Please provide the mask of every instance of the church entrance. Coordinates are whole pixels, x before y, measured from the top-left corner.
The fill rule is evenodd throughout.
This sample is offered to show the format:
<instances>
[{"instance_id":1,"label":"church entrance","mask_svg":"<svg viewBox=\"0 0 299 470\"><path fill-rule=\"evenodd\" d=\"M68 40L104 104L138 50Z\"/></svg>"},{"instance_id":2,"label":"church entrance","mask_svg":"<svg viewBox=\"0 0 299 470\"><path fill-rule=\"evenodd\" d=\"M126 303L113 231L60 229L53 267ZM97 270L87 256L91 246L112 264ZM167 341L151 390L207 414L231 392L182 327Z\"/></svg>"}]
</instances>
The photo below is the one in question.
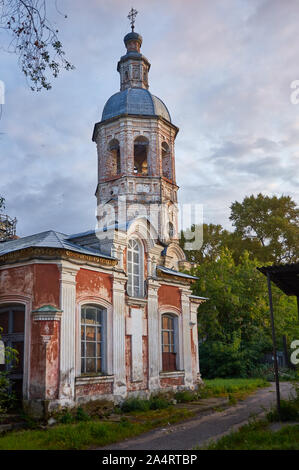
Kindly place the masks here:
<instances>
[{"instance_id":1,"label":"church entrance","mask_svg":"<svg viewBox=\"0 0 299 470\"><path fill-rule=\"evenodd\" d=\"M5 370L9 372L9 376L13 384L13 388L18 398L22 398L23 376L24 348L24 337L25 315L25 307L19 304L11 305L0 305L0 327L1 329L0 334L4 343L5 347L9 347L14 349L18 352L17 356L17 360L13 360L4 365L0 365L0 372Z\"/></svg>"}]
</instances>

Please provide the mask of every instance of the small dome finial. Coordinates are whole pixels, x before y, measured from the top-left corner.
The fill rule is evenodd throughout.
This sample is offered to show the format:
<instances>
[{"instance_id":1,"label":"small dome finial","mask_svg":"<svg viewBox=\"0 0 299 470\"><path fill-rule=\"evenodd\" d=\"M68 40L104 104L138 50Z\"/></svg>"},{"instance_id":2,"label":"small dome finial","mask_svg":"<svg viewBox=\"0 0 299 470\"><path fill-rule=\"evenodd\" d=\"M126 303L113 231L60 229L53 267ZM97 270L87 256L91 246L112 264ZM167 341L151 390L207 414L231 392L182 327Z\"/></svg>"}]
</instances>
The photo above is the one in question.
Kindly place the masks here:
<instances>
[{"instance_id":1,"label":"small dome finial","mask_svg":"<svg viewBox=\"0 0 299 470\"><path fill-rule=\"evenodd\" d=\"M134 32L136 16L138 13L139 12L132 7L129 13L128 18L129 19L131 24L132 32Z\"/></svg>"}]
</instances>

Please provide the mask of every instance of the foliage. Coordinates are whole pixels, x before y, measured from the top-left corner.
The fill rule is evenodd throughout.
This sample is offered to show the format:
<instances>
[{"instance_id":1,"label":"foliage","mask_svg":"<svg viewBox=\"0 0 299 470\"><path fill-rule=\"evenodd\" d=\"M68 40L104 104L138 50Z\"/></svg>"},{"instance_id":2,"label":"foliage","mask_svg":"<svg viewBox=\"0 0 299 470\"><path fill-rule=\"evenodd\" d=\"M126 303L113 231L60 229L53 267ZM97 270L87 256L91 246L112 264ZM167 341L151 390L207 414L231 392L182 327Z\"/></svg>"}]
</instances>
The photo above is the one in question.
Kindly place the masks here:
<instances>
[{"instance_id":1,"label":"foliage","mask_svg":"<svg viewBox=\"0 0 299 470\"><path fill-rule=\"evenodd\" d=\"M67 424L61 424L42 430L13 431L5 435L0 437L0 450L72 450L103 446L136 436L155 428L178 422L194 416L193 412L183 409L176 409L171 407L161 410L153 410L130 417L130 419L122 419L118 422L104 422L99 419Z\"/></svg>"},{"instance_id":2,"label":"foliage","mask_svg":"<svg viewBox=\"0 0 299 470\"><path fill-rule=\"evenodd\" d=\"M252 238L257 240L263 249L264 256L267 260L275 263L288 262L294 262L299 260L299 210L290 196L273 197L265 196L260 193L256 196L245 197L242 203L235 201L231 206L231 214L230 219L235 227L237 234L244 238Z\"/></svg>"},{"instance_id":3,"label":"foliage","mask_svg":"<svg viewBox=\"0 0 299 470\"><path fill-rule=\"evenodd\" d=\"M174 396L176 401L179 403L186 403L191 402L198 399L198 394L187 390L183 391L181 391L177 392Z\"/></svg>"},{"instance_id":4,"label":"foliage","mask_svg":"<svg viewBox=\"0 0 299 470\"><path fill-rule=\"evenodd\" d=\"M284 422L287 421L294 421L298 419L299 419L299 410L295 403L291 402L292 401L281 400L280 405L280 420ZM267 419L271 422L275 422L279 421L279 419L278 415L277 408L274 409L267 413Z\"/></svg>"},{"instance_id":5,"label":"foliage","mask_svg":"<svg viewBox=\"0 0 299 470\"><path fill-rule=\"evenodd\" d=\"M280 400L280 420L279 418L276 406L271 409L267 414L267 418L269 422L284 421L294 421L299 420L299 386L298 381L295 385L295 396L287 400Z\"/></svg>"},{"instance_id":6,"label":"foliage","mask_svg":"<svg viewBox=\"0 0 299 470\"><path fill-rule=\"evenodd\" d=\"M265 379L255 378L248 379L248 378L225 379L217 378L218 379L205 380L205 385L203 391L207 396L217 396L231 394L244 391L248 392L252 392L259 388L265 387L269 384Z\"/></svg>"},{"instance_id":7,"label":"foliage","mask_svg":"<svg viewBox=\"0 0 299 470\"><path fill-rule=\"evenodd\" d=\"M122 403L121 408L122 412L142 412L152 410L162 409L166 408L170 406L170 402L165 399L165 398L157 396L152 396L149 400L137 398L130 398L126 400Z\"/></svg>"},{"instance_id":8,"label":"foliage","mask_svg":"<svg viewBox=\"0 0 299 470\"><path fill-rule=\"evenodd\" d=\"M281 430L274 432L268 429L268 423L265 421L252 421L252 422L242 427L237 431L223 437L216 442L211 443L205 448L209 450L299 450L299 425L293 426L284 426Z\"/></svg>"},{"instance_id":9,"label":"foliage","mask_svg":"<svg viewBox=\"0 0 299 470\"><path fill-rule=\"evenodd\" d=\"M9 371L0 371L0 414L5 413L8 409L12 408L16 401L16 397L14 392L12 390L12 385L11 381L9 377ZM6 346L5 351L5 359L6 363L17 363L17 357L18 352L14 349ZM0 341L1 339L1 333L3 329L0 326Z\"/></svg>"},{"instance_id":10,"label":"foliage","mask_svg":"<svg viewBox=\"0 0 299 470\"><path fill-rule=\"evenodd\" d=\"M58 37L58 30L49 21L47 17L47 0L0 0L0 29L5 30L9 33L11 39L8 50L18 55L21 70L31 83L31 90L36 91L43 89L50 90L51 86L48 76L51 75L56 78L62 68L66 70L72 70L74 67L66 58L60 41Z\"/></svg>"},{"instance_id":11,"label":"foliage","mask_svg":"<svg viewBox=\"0 0 299 470\"><path fill-rule=\"evenodd\" d=\"M226 230L219 224L203 224L202 229L203 239L201 249L186 251L187 259L194 263L209 263L218 259L223 248L229 248L237 265L245 250L251 259L257 259L262 263L296 262L299 258L299 212L294 201L288 196L270 197L259 194L255 196L245 197L242 202L235 201L231 206L231 213L230 218L235 228L233 232ZM194 224L189 231L181 232L180 244L183 249L195 228Z\"/></svg>"},{"instance_id":12,"label":"foliage","mask_svg":"<svg viewBox=\"0 0 299 470\"><path fill-rule=\"evenodd\" d=\"M204 378L223 377L244 377L251 374L262 358L264 353L272 349L272 344L267 287L264 277L256 268L260 263L256 260L252 260L247 252L243 253L237 265L230 250L226 248L222 250L218 258L210 263L204 263L192 271L198 278L193 287L193 293L197 295L207 297L209 300L200 306L198 311L199 345L199 352L201 371ZM277 288L273 285L273 298L275 309L276 332L278 340L278 347L282 347L282 334L286 335L289 342L299 336L299 328L297 324L297 310L295 298L286 296Z\"/></svg>"}]
</instances>

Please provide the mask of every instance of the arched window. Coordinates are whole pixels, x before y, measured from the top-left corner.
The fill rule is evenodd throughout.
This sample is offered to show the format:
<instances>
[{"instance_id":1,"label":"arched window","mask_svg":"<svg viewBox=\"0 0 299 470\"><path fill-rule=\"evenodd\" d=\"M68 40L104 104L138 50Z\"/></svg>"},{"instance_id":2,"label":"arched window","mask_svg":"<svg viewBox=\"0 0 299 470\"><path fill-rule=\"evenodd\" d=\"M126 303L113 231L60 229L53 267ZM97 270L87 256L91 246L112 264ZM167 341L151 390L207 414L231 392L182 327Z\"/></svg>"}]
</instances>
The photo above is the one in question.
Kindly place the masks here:
<instances>
[{"instance_id":1,"label":"arched window","mask_svg":"<svg viewBox=\"0 0 299 470\"><path fill-rule=\"evenodd\" d=\"M173 371L177 370L177 324L176 326L177 320L175 316L168 314L164 314L162 317L162 326L161 330L162 334L162 371Z\"/></svg>"},{"instance_id":2,"label":"arched window","mask_svg":"<svg viewBox=\"0 0 299 470\"><path fill-rule=\"evenodd\" d=\"M170 239L172 239L174 236L174 226L172 222L169 222L168 227L168 234Z\"/></svg>"},{"instance_id":3,"label":"arched window","mask_svg":"<svg viewBox=\"0 0 299 470\"><path fill-rule=\"evenodd\" d=\"M107 173L112 176L115 176L121 173L121 166L120 149L119 142L117 139L113 139L109 142L108 147L108 161L109 165L107 168Z\"/></svg>"},{"instance_id":4,"label":"arched window","mask_svg":"<svg viewBox=\"0 0 299 470\"><path fill-rule=\"evenodd\" d=\"M134 144L134 173L137 174L148 175L148 147L149 143L148 139L142 136L140 136L135 139Z\"/></svg>"},{"instance_id":5,"label":"arched window","mask_svg":"<svg viewBox=\"0 0 299 470\"><path fill-rule=\"evenodd\" d=\"M130 239L128 243L127 258L127 265L128 281L127 290L129 296L138 297L143 297L144 292L143 285L143 252L141 244L135 239Z\"/></svg>"},{"instance_id":6,"label":"arched window","mask_svg":"<svg viewBox=\"0 0 299 470\"><path fill-rule=\"evenodd\" d=\"M100 373L105 371L106 357L105 351L106 337L106 310L100 306L94 305L84 305L81 309L81 374L87 374Z\"/></svg>"},{"instance_id":7,"label":"arched window","mask_svg":"<svg viewBox=\"0 0 299 470\"><path fill-rule=\"evenodd\" d=\"M166 142L163 142L162 145L162 166L163 176L171 180L172 178L172 163L171 154L169 146Z\"/></svg>"}]
</instances>

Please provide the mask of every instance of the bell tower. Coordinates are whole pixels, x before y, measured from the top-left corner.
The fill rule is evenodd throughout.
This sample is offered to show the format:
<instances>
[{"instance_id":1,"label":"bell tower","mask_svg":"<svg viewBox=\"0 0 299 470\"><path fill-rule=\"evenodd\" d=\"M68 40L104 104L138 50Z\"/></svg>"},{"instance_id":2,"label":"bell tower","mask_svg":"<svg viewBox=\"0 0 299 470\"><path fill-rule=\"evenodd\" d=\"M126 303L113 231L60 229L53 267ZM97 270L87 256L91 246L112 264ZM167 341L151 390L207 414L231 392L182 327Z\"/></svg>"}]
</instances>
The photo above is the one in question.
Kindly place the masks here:
<instances>
[{"instance_id":1,"label":"bell tower","mask_svg":"<svg viewBox=\"0 0 299 470\"><path fill-rule=\"evenodd\" d=\"M104 107L101 120L94 126L93 141L97 144L98 160L98 183L96 192L98 211L97 215L99 226L122 224L124 217L127 222L139 216L146 216L155 227L160 240L168 243L178 241L178 230L177 187L175 172L175 139L179 129L172 123L170 114L165 104L149 91L148 73L151 65L146 57L141 52L142 36L134 31L136 11L132 9L130 15L132 31L124 37L126 52L119 60L117 67L120 77L120 91L110 97Z\"/></svg>"}]
</instances>

